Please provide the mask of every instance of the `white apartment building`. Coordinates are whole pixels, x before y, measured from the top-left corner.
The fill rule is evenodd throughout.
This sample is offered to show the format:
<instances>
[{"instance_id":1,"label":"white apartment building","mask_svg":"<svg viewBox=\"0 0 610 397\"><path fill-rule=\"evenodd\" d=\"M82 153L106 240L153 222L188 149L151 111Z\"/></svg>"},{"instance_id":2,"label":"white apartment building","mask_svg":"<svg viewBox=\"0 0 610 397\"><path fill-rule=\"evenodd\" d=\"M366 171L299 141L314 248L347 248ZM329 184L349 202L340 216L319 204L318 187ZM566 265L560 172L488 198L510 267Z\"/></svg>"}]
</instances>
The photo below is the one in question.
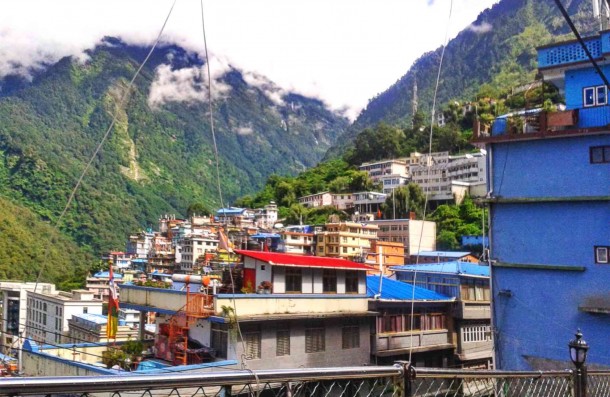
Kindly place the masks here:
<instances>
[{"instance_id":1,"label":"white apartment building","mask_svg":"<svg viewBox=\"0 0 610 397\"><path fill-rule=\"evenodd\" d=\"M352 193L337 193L332 195L332 205L339 210L344 210L352 208L354 205L354 197Z\"/></svg>"},{"instance_id":2,"label":"white apartment building","mask_svg":"<svg viewBox=\"0 0 610 397\"><path fill-rule=\"evenodd\" d=\"M412 181L418 184L424 192L429 194L429 200L447 201L454 200L452 192L452 181L457 181L477 183L486 183L486 153L482 150L478 152L462 155L450 156L448 152L437 152L430 155L415 152L411 154L410 161L410 170Z\"/></svg>"},{"instance_id":3,"label":"white apartment building","mask_svg":"<svg viewBox=\"0 0 610 397\"><path fill-rule=\"evenodd\" d=\"M27 299L27 306L26 335L30 338L39 343L56 344L63 343L64 337L69 330L68 321L75 314L85 313L98 314L102 315L102 301L94 298L94 294L86 290L74 290L70 293L61 291L53 293L28 292Z\"/></svg>"},{"instance_id":4,"label":"white apartment building","mask_svg":"<svg viewBox=\"0 0 610 397\"><path fill-rule=\"evenodd\" d=\"M267 229L272 229L277 222L278 218L278 208L275 202L271 201L268 205L266 205L261 209L256 209L254 214L255 220L256 225L260 228Z\"/></svg>"},{"instance_id":5,"label":"white apartment building","mask_svg":"<svg viewBox=\"0 0 610 397\"><path fill-rule=\"evenodd\" d=\"M364 163L358 167L362 171L366 171L371 179L376 183L380 181L383 176L392 175L399 175L408 178L409 176L409 170L408 161L405 159L394 159L390 160L385 160L374 162Z\"/></svg>"},{"instance_id":6,"label":"white apartment building","mask_svg":"<svg viewBox=\"0 0 610 397\"><path fill-rule=\"evenodd\" d=\"M0 299L2 306L0 324L0 346L1 352L7 354L12 346L17 342L19 334L26 336L26 322L28 309L27 300L27 295L29 291L34 291L48 293L55 293L55 285L46 283L0 281Z\"/></svg>"},{"instance_id":7,"label":"white apartment building","mask_svg":"<svg viewBox=\"0 0 610 397\"><path fill-rule=\"evenodd\" d=\"M374 192L359 192L353 194L354 198L354 203L355 211L361 214L376 214L380 209L381 204L385 203L388 194L384 193Z\"/></svg>"},{"instance_id":8,"label":"white apartment building","mask_svg":"<svg viewBox=\"0 0 610 397\"><path fill-rule=\"evenodd\" d=\"M303 196L298 199L299 203L304 206L309 208L325 206L329 206L333 204L332 194L327 191L326 192L322 192L305 196Z\"/></svg>"},{"instance_id":9,"label":"white apartment building","mask_svg":"<svg viewBox=\"0 0 610 397\"><path fill-rule=\"evenodd\" d=\"M314 241L314 233L310 231L311 227L309 226L287 226L280 234L281 238L279 247L279 251L289 254L300 255L313 254L312 248Z\"/></svg>"},{"instance_id":10,"label":"white apartment building","mask_svg":"<svg viewBox=\"0 0 610 397\"><path fill-rule=\"evenodd\" d=\"M142 259L146 259L152 247L153 237L154 239L154 233L151 231L142 231L136 234L130 235L127 245L127 253L134 255L138 258Z\"/></svg>"},{"instance_id":11,"label":"white apartment building","mask_svg":"<svg viewBox=\"0 0 610 397\"><path fill-rule=\"evenodd\" d=\"M329 222L324 226L324 231L316 232L316 256L332 257L345 259L357 257L364 257L370 251L372 242L377 239L378 226L371 224L364 224L356 222Z\"/></svg>"},{"instance_id":12,"label":"white apartment building","mask_svg":"<svg viewBox=\"0 0 610 397\"><path fill-rule=\"evenodd\" d=\"M383 187L382 189L383 193L387 194L391 194L393 190L399 187L407 185L409 181L409 178L403 175L395 174L391 174L389 175L385 175L380 178L380 184L381 182Z\"/></svg>"},{"instance_id":13,"label":"white apartment building","mask_svg":"<svg viewBox=\"0 0 610 397\"><path fill-rule=\"evenodd\" d=\"M203 256L208 252L216 251L218 247L219 241L215 235L209 234L192 234L184 238L181 242L181 253L180 255L181 259L179 263L180 270L190 274L193 270L193 266L197 263L197 259L201 256Z\"/></svg>"},{"instance_id":14,"label":"white apartment building","mask_svg":"<svg viewBox=\"0 0 610 397\"><path fill-rule=\"evenodd\" d=\"M377 235L379 241L392 242L400 242L404 244L405 250L405 254L407 257L417 252L424 251L436 251L436 223L431 221L426 221L410 219L385 219L383 220L375 220L367 222L372 225L377 225L379 228Z\"/></svg>"}]
</instances>

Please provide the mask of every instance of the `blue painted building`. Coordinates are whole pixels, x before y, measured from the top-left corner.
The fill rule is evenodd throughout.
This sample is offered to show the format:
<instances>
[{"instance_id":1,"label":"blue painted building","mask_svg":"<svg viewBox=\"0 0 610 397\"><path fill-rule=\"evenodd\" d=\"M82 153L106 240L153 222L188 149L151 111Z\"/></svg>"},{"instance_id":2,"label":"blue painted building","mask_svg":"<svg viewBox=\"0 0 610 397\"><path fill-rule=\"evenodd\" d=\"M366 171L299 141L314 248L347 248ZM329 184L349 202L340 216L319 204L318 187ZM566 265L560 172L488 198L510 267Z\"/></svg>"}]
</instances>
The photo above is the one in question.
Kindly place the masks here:
<instances>
[{"instance_id":1,"label":"blue painted building","mask_svg":"<svg viewBox=\"0 0 610 397\"><path fill-rule=\"evenodd\" d=\"M537 121L528 125L533 115L529 114L523 130L507 129L507 118L497 120L489 137L477 136L476 141L486 144L489 164L488 193L490 207L493 313L496 356L496 366L501 369L517 370L570 367L567 343L579 327L590 346L588 363L610 365L610 268L608 261L610 242L610 112L608 101L608 90L577 42L562 42L538 49L539 68L545 81L554 83L566 97L566 109L558 113L535 112ZM597 36L586 39L587 45L606 75L610 78L610 62L604 59L610 54L610 32L606 31Z\"/></svg>"}]
</instances>

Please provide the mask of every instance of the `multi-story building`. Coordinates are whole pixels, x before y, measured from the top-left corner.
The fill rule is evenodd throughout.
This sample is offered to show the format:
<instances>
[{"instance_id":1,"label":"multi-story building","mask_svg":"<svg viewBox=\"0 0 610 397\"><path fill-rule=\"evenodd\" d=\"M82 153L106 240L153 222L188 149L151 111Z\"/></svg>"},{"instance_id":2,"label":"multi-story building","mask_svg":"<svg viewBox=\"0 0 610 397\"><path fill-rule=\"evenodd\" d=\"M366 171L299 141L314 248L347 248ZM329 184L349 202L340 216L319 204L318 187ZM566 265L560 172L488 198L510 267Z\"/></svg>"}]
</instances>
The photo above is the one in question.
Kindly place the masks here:
<instances>
[{"instance_id":1,"label":"multi-story building","mask_svg":"<svg viewBox=\"0 0 610 397\"><path fill-rule=\"evenodd\" d=\"M374 324L371 328L371 356L376 364L391 364L399 360L410 361L416 366L429 367L449 367L454 365L456 344L454 342L455 329L451 311L455 299L437 292L398 281L376 275L367 277L367 290L371 299L369 303L369 309L377 314Z\"/></svg>"},{"instance_id":2,"label":"multi-story building","mask_svg":"<svg viewBox=\"0 0 610 397\"><path fill-rule=\"evenodd\" d=\"M360 214L374 214L378 215L380 213L381 205L384 204L388 195L384 193L374 192L361 192L353 193L354 201L354 210Z\"/></svg>"},{"instance_id":3,"label":"multi-story building","mask_svg":"<svg viewBox=\"0 0 610 397\"><path fill-rule=\"evenodd\" d=\"M393 190L399 187L407 185L409 181L409 177L404 175L394 174L386 175L379 178L379 181L382 185L382 192L386 194L391 194Z\"/></svg>"},{"instance_id":4,"label":"multi-story building","mask_svg":"<svg viewBox=\"0 0 610 397\"><path fill-rule=\"evenodd\" d=\"M147 231L142 231L136 234L130 235L127 244L127 253L132 255L140 259L147 259L153 243L154 234L151 229Z\"/></svg>"},{"instance_id":5,"label":"multi-story building","mask_svg":"<svg viewBox=\"0 0 610 397\"><path fill-rule=\"evenodd\" d=\"M198 341L206 352L213 348L215 360L231 359L244 360L250 369L288 368L325 366L362 365L370 363L370 315L366 290L366 265L341 259L291 255L270 252L237 250L243 259L243 282L262 287L260 294L246 293L208 295L175 290L147 288L130 285L121 286L122 306L142 311L156 311L159 332L155 339L156 356L177 363L189 363L197 359L194 353L184 356L176 345L177 337ZM187 301L199 304L186 306ZM240 333L236 332L238 322Z\"/></svg>"},{"instance_id":6,"label":"multi-story building","mask_svg":"<svg viewBox=\"0 0 610 397\"><path fill-rule=\"evenodd\" d=\"M491 327L490 267L471 263L454 261L434 264L397 266L392 268L396 273L397 279L446 296L455 300L451 308L452 328L456 334L457 341L454 360L454 364L466 368L493 368L493 347Z\"/></svg>"},{"instance_id":7,"label":"multi-story building","mask_svg":"<svg viewBox=\"0 0 610 397\"><path fill-rule=\"evenodd\" d=\"M102 343L109 342L107 335L107 323L108 317L100 314L86 313L73 314L68 321L68 331L65 338L65 343L72 343L76 344L85 343ZM119 342L137 338L137 330L123 323L120 319L117 328L116 337L111 340Z\"/></svg>"},{"instance_id":8,"label":"multi-story building","mask_svg":"<svg viewBox=\"0 0 610 397\"><path fill-rule=\"evenodd\" d=\"M316 233L316 256L342 258L354 258L358 257L364 259L371 248L371 242L377 239L377 235L378 225L365 224L354 222L335 222L333 223L328 223L324 226L324 230Z\"/></svg>"},{"instance_id":9,"label":"multi-story building","mask_svg":"<svg viewBox=\"0 0 610 397\"><path fill-rule=\"evenodd\" d=\"M231 207L229 208L223 208L219 209L216 213L216 221L221 224L231 225L240 228L250 228L255 226L255 214L253 210L248 209L244 208Z\"/></svg>"},{"instance_id":10,"label":"multi-story building","mask_svg":"<svg viewBox=\"0 0 610 397\"><path fill-rule=\"evenodd\" d=\"M411 255L422 250L436 250L436 223L431 221L426 221L411 219L385 219L383 220L371 220L366 223L377 225L379 228L377 235L380 241L393 242L401 242L404 246L404 256L408 258Z\"/></svg>"},{"instance_id":11,"label":"multi-story building","mask_svg":"<svg viewBox=\"0 0 610 397\"><path fill-rule=\"evenodd\" d=\"M27 296L28 292L33 291L48 293L55 293L55 285L46 283L40 283L30 282L26 283L6 281L0 281L1 312L0 325L0 345L1 353L9 353L11 347L17 347L16 344L20 335L27 336L26 322L28 310L27 301Z\"/></svg>"},{"instance_id":12,"label":"multi-story building","mask_svg":"<svg viewBox=\"0 0 610 397\"><path fill-rule=\"evenodd\" d=\"M392 159L390 160L384 160L375 162L365 163L359 166L359 170L367 172L370 179L377 183L384 177L390 175L401 176L405 178L409 178L409 169L407 160L403 159Z\"/></svg>"},{"instance_id":13,"label":"multi-story building","mask_svg":"<svg viewBox=\"0 0 610 397\"><path fill-rule=\"evenodd\" d=\"M429 194L429 199L437 201L450 201L454 200L452 192L452 181L457 181L479 183L486 181L486 152L480 150L479 152L462 155L450 156L448 152L438 152L429 154L412 153L410 159L410 172L412 181L420 186L425 193Z\"/></svg>"},{"instance_id":14,"label":"multi-story building","mask_svg":"<svg viewBox=\"0 0 610 397\"><path fill-rule=\"evenodd\" d=\"M109 289L109 271L100 271L94 275L86 278L86 288L89 292L93 293L94 298L108 303ZM114 281L117 285L123 283L123 275L119 273L114 273L113 275Z\"/></svg>"},{"instance_id":15,"label":"multi-story building","mask_svg":"<svg viewBox=\"0 0 610 397\"><path fill-rule=\"evenodd\" d=\"M333 196L330 192L326 191L327 192L321 192L314 194L303 196L298 198L299 204L309 208L312 208L325 206L329 206L333 204Z\"/></svg>"},{"instance_id":16,"label":"multi-story building","mask_svg":"<svg viewBox=\"0 0 610 397\"><path fill-rule=\"evenodd\" d=\"M180 241L181 255L180 254L181 259L179 265L180 272L187 273L192 273L195 265L200 258L205 256L207 253L216 251L218 247L219 241L215 235L207 234L198 234L191 234L185 237Z\"/></svg>"},{"instance_id":17,"label":"multi-story building","mask_svg":"<svg viewBox=\"0 0 610 397\"><path fill-rule=\"evenodd\" d=\"M379 266L382 265L384 274L386 274L388 269L393 266L405 264L405 249L403 243L399 242L392 242L377 240L373 240L371 244L371 249L368 253L366 263L374 266L379 269Z\"/></svg>"},{"instance_id":18,"label":"multi-story building","mask_svg":"<svg viewBox=\"0 0 610 397\"><path fill-rule=\"evenodd\" d=\"M255 223L257 227L265 229L272 229L277 222L278 218L278 208L275 202L271 201L271 202L260 209L256 209L254 215L255 219Z\"/></svg>"},{"instance_id":19,"label":"multi-story building","mask_svg":"<svg viewBox=\"0 0 610 397\"><path fill-rule=\"evenodd\" d=\"M333 193L331 198L333 206L339 210L346 210L354 207L354 196L350 193Z\"/></svg>"},{"instance_id":20,"label":"multi-story building","mask_svg":"<svg viewBox=\"0 0 610 397\"><path fill-rule=\"evenodd\" d=\"M278 246L278 251L288 254L301 255L314 255L314 240L315 236L312 227L307 225L302 225L300 226L289 226L279 233L280 235L280 242Z\"/></svg>"},{"instance_id":21,"label":"multi-story building","mask_svg":"<svg viewBox=\"0 0 610 397\"><path fill-rule=\"evenodd\" d=\"M608 289L610 278L608 252L610 248L610 115L608 104L608 89L578 42L570 41L552 44L538 49L538 67L545 81L555 84L565 96L565 110L550 112L533 111L501 117L494 122L490 137L475 133L476 143L485 145L490 158L490 178L488 185L491 223L490 238L490 255L492 262L494 325L498 368L511 370L547 368L554 364L558 368L565 368L565 347L577 328L581 328L585 339L591 347L586 364L610 365L609 323L610 303ZM608 63L610 31L604 31L584 40L605 76L610 76L610 67Z\"/></svg>"},{"instance_id":22,"label":"multi-story building","mask_svg":"<svg viewBox=\"0 0 610 397\"><path fill-rule=\"evenodd\" d=\"M27 334L29 338L39 343L43 343L54 344L63 343L68 330L68 321L75 314L85 313L102 314L102 301L94 298L94 294L86 290L74 290L70 293L61 291L53 293L32 292L28 292L27 301Z\"/></svg>"}]
</instances>

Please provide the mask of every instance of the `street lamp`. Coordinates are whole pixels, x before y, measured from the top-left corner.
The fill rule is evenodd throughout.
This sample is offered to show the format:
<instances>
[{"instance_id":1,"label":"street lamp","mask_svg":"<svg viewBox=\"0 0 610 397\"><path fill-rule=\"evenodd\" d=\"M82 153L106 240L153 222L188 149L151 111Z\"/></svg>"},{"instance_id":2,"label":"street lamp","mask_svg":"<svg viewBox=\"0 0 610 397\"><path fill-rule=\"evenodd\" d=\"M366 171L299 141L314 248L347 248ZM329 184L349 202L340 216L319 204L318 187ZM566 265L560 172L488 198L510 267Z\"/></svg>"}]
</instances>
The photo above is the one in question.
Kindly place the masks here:
<instances>
[{"instance_id":1,"label":"street lamp","mask_svg":"<svg viewBox=\"0 0 610 397\"><path fill-rule=\"evenodd\" d=\"M582 339L582 334L579 328L575 334L575 338L568 343L570 353L570 357L576 368L576 372L574 374L574 385L575 397L587 397L587 367L584 365L586 360L589 347L586 341Z\"/></svg>"},{"instance_id":2,"label":"street lamp","mask_svg":"<svg viewBox=\"0 0 610 397\"><path fill-rule=\"evenodd\" d=\"M570 353L570 357L577 369L580 369L584 364L586 360L589 347L586 341L582 339L582 334L579 328L575 335L575 339L571 340L568 345Z\"/></svg>"}]
</instances>

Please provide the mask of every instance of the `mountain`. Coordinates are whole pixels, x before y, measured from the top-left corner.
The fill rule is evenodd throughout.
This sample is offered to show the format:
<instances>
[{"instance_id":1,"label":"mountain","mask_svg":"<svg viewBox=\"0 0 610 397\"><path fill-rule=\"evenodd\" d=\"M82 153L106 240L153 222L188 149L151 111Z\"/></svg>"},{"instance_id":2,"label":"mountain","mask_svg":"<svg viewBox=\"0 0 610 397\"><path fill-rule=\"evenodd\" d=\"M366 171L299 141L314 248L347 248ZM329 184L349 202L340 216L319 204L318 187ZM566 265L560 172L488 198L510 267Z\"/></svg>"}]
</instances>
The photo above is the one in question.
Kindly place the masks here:
<instances>
[{"instance_id":1,"label":"mountain","mask_svg":"<svg viewBox=\"0 0 610 397\"><path fill-rule=\"evenodd\" d=\"M67 57L36 74L31 82L15 76L4 77L0 84L0 197L22 212L38 217L38 221L54 224L66 203L79 176L116 114L116 122L106 142L96 156L59 228L86 252L97 254L103 250L123 248L128 234L154 223L164 212L184 215L189 204L201 203L210 208L219 207L214 148L206 99L207 74L202 71L203 60L179 47L170 45L156 50L136 80L125 103L120 101L135 71L148 52L147 48L133 47L110 37L88 53L85 62ZM259 189L270 174L293 174L315 165L348 125L347 120L328 110L321 101L284 91L262 76L225 66L221 71L213 70L214 124L220 164L224 206L235 198ZM5 234L0 234L0 247L10 248ZM17 220L24 228L31 220ZM8 253L0 251L0 259ZM72 260L82 260L76 254Z\"/></svg>"},{"instance_id":2,"label":"mountain","mask_svg":"<svg viewBox=\"0 0 610 397\"><path fill-rule=\"evenodd\" d=\"M537 65L536 47L562 39L572 39L573 35L553 0L502 0L491 8L482 12L475 21L447 44L444 56L436 107L437 112L451 100L472 100L483 86L497 92L502 92L534 80ZM442 50L442 47L421 56L399 80L386 90L370 100L367 106L355 121L328 152L326 158L336 157L350 147L358 134L366 128L372 127L380 122L403 127L410 124L413 108L414 88L417 84L417 109L430 114ZM599 23L592 17L591 2L583 0L561 0L582 35L595 33ZM439 22L439 29L445 29Z\"/></svg>"}]
</instances>

